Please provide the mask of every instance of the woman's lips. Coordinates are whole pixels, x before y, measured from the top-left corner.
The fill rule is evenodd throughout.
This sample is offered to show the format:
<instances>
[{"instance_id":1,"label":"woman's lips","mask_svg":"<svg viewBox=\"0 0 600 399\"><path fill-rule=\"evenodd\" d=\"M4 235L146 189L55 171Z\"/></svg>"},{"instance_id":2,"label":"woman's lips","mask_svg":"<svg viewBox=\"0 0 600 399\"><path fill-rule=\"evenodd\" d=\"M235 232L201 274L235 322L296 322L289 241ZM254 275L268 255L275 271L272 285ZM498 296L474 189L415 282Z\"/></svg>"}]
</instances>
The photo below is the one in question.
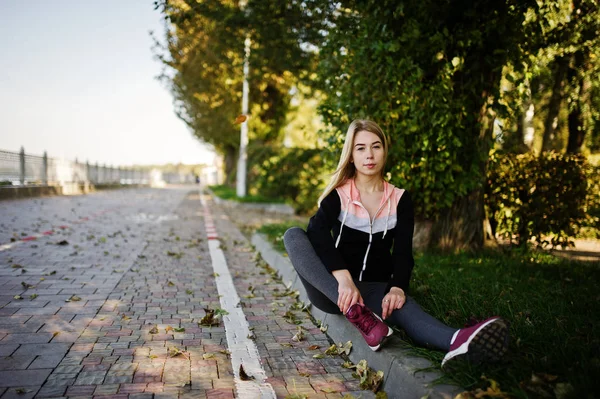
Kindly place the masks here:
<instances>
[{"instance_id":1,"label":"woman's lips","mask_svg":"<svg viewBox=\"0 0 600 399\"><path fill-rule=\"evenodd\" d=\"M367 164L364 166L370 169L374 168L376 165L377 164Z\"/></svg>"}]
</instances>

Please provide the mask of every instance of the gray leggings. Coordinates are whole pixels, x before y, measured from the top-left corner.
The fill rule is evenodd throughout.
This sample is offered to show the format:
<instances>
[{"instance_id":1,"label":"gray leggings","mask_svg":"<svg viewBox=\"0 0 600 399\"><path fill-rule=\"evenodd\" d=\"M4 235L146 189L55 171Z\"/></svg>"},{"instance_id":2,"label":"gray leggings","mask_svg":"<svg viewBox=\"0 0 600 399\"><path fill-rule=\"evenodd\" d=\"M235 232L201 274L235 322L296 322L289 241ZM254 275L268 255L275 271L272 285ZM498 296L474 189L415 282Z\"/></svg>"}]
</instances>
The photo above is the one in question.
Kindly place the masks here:
<instances>
[{"instance_id":1,"label":"gray leggings","mask_svg":"<svg viewBox=\"0 0 600 399\"><path fill-rule=\"evenodd\" d=\"M338 282L327 270L313 248L305 232L300 228L291 228L284 234L284 243L290 259L307 292L309 299L314 306L327 313L339 314L341 313L337 305L338 289ZM449 350L451 338L457 330L446 325L425 312L421 308L411 297L407 296L406 301L402 308L394 311L385 321L389 324L398 326L404 330L412 340L420 345L445 351ZM356 285L360 292L366 306L381 317L382 311L381 304L388 284L384 282L360 282L355 280Z\"/></svg>"}]
</instances>

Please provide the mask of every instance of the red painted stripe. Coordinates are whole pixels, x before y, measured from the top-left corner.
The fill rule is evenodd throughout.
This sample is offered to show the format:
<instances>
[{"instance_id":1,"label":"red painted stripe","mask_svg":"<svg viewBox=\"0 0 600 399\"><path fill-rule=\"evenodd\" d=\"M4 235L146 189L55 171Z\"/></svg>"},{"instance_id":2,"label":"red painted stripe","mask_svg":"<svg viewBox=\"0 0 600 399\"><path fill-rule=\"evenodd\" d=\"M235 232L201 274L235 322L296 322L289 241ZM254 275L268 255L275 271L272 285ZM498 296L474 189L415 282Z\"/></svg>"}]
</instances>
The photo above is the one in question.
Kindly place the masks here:
<instances>
[{"instance_id":1,"label":"red painted stripe","mask_svg":"<svg viewBox=\"0 0 600 399\"><path fill-rule=\"evenodd\" d=\"M51 230L47 231L46 231L41 234L45 235L51 235L55 232Z\"/></svg>"},{"instance_id":2,"label":"red painted stripe","mask_svg":"<svg viewBox=\"0 0 600 399\"><path fill-rule=\"evenodd\" d=\"M28 236L21 239L23 241L30 241L35 240L38 238L35 236Z\"/></svg>"}]
</instances>

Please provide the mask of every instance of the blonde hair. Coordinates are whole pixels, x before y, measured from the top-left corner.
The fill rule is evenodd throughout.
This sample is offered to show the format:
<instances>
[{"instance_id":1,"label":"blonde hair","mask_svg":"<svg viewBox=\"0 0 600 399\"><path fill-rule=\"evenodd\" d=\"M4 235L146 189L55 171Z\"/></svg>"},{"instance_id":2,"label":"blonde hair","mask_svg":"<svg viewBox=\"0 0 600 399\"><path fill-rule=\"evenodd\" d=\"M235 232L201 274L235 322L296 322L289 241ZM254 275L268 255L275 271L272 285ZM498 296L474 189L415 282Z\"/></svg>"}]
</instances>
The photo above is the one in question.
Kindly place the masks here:
<instances>
[{"instance_id":1,"label":"blonde hair","mask_svg":"<svg viewBox=\"0 0 600 399\"><path fill-rule=\"evenodd\" d=\"M358 119L351 122L347 131L342 152L337 168L333 173L330 181L318 200L318 205L320 206L321 201L331 193L335 189L349 179L353 178L356 172L355 166L351 161L354 139L357 133L361 131L367 131L377 135L382 143L384 151L384 166L381 170L381 177L384 178L385 163L387 158L388 150L388 141L386 136L378 124L369 120Z\"/></svg>"}]
</instances>

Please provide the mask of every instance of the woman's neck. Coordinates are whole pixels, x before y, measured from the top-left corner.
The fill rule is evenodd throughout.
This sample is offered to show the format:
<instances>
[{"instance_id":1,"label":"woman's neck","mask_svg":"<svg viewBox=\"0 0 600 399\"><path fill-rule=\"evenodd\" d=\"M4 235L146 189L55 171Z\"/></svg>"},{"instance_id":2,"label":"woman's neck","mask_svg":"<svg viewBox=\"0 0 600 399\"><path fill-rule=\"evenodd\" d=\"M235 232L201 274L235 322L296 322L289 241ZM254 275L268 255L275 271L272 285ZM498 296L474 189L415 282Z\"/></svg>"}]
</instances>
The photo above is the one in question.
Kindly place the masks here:
<instances>
[{"instance_id":1,"label":"woman's neck","mask_svg":"<svg viewBox=\"0 0 600 399\"><path fill-rule=\"evenodd\" d=\"M380 176L366 176L358 174L354 178L357 189L362 193L371 193L383 191L383 187L384 181Z\"/></svg>"}]
</instances>

